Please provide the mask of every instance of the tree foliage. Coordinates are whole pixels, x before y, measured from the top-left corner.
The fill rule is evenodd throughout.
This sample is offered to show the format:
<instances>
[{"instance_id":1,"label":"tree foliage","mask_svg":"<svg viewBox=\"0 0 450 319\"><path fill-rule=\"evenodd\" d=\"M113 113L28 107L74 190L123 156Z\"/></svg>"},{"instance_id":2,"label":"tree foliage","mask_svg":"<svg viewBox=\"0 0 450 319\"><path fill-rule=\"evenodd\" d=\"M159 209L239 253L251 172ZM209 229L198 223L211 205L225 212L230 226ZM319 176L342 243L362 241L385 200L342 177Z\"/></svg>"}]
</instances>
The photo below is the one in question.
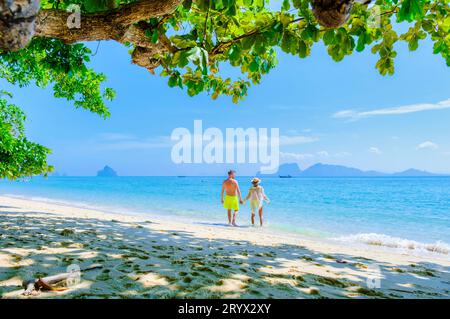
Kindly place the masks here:
<instances>
[{"instance_id":1,"label":"tree foliage","mask_svg":"<svg viewBox=\"0 0 450 319\"><path fill-rule=\"evenodd\" d=\"M277 54L281 51L304 59L310 55L313 46L322 43L333 60L340 61L351 54L369 49L379 57L375 67L381 75L390 75L394 73L394 60L397 54L395 46L398 41L405 41L412 52L418 48L420 41L429 38L433 43L433 53L440 55L450 67L450 0L378 0L373 2L377 10L371 9L366 5L354 3L348 22L336 29L322 27L314 16L310 0L287 0L277 1L257 0L183 0L173 13L150 17L144 17L134 25L145 33L145 41L122 42L129 47L134 62L142 65L142 60L150 72L166 78L169 86L185 90L190 97L205 92L215 99L223 95L228 96L236 103L245 98L251 85L260 83L264 75L277 66ZM83 43L67 44L65 39L54 39L44 36L34 38L26 48L18 51L0 53L0 76L11 83L22 86L34 83L41 87L52 85L56 97L74 101L75 106L89 110L105 117L110 114L104 102L112 99L115 93L111 88L102 88L106 77L88 67L90 51ZM84 15L102 12L117 14L127 5L136 3L132 0L42 0L41 10L66 10L71 4L79 5ZM396 24L407 24L407 32L399 35ZM236 77L228 76L229 66L238 70L240 75ZM145 56L137 58L138 53ZM118 39L112 34L111 39Z\"/></svg>"},{"instance_id":2,"label":"tree foliage","mask_svg":"<svg viewBox=\"0 0 450 319\"><path fill-rule=\"evenodd\" d=\"M11 104L7 101L7 97L12 97L9 93L2 91L0 95L0 178L5 178L14 179L18 177L29 176L40 174L46 174L54 169L47 164L46 158L50 150L38 144L31 142L25 137L24 130L24 126L25 116L22 110L15 105Z\"/></svg>"}]
</instances>

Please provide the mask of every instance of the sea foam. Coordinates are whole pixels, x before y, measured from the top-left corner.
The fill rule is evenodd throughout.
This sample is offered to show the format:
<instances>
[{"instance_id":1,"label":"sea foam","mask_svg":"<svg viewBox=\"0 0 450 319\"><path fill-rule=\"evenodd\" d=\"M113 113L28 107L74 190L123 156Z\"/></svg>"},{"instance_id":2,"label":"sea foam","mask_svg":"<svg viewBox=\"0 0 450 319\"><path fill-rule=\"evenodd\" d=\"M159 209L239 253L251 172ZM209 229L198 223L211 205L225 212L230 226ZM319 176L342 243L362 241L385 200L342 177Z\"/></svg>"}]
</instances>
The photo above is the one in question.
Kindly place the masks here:
<instances>
[{"instance_id":1,"label":"sea foam","mask_svg":"<svg viewBox=\"0 0 450 319\"><path fill-rule=\"evenodd\" d=\"M450 250L450 245L441 241L438 241L434 243L422 243L417 241L396 237L389 236L389 235L373 233L359 233L361 234L350 235L336 238L334 239L341 242L352 243L360 243L368 245L411 250L433 252L431 253L449 254Z\"/></svg>"}]
</instances>

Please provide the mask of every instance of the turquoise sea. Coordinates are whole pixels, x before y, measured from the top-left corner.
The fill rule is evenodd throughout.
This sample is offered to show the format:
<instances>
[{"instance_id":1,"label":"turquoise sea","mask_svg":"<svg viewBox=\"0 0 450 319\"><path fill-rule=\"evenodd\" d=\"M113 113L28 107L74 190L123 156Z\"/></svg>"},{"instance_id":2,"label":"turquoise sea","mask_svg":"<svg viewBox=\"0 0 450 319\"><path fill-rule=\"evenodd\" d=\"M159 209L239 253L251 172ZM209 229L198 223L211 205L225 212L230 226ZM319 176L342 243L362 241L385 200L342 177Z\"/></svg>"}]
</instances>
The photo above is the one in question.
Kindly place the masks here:
<instances>
[{"instance_id":1,"label":"turquoise sea","mask_svg":"<svg viewBox=\"0 0 450 319\"><path fill-rule=\"evenodd\" d=\"M429 251L434 250L448 254L450 249L450 178L443 177L417 178L293 178L289 179L267 178L262 183L272 204L264 206L268 229L307 236L333 239L348 243L362 243L397 248ZM110 178L88 177L51 177L47 179L39 177L24 181L0 181L0 194L25 197L38 200L70 203L79 206L88 206L121 213L141 213L176 218L187 222L219 224L226 222L226 214L220 203L221 177L120 177ZM250 223L250 213L248 207L241 207L238 223L242 227L248 227ZM244 197L250 185L249 177L238 178Z\"/></svg>"}]
</instances>

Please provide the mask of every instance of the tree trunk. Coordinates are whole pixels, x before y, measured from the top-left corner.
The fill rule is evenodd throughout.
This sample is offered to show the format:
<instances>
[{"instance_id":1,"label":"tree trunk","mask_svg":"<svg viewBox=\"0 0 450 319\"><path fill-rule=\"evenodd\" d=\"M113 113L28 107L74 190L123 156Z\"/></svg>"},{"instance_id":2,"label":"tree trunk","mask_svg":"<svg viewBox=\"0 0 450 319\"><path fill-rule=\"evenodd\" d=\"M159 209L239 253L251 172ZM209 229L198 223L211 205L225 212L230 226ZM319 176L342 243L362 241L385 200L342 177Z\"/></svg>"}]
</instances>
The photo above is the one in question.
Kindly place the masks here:
<instances>
[{"instance_id":1,"label":"tree trunk","mask_svg":"<svg viewBox=\"0 0 450 319\"><path fill-rule=\"evenodd\" d=\"M35 22L39 9L39 0L0 0L0 50L14 51L22 48L26 46L34 35Z\"/></svg>"},{"instance_id":2,"label":"tree trunk","mask_svg":"<svg viewBox=\"0 0 450 319\"><path fill-rule=\"evenodd\" d=\"M350 13L353 6L354 0L313 0L312 4L313 10L314 15L320 24L321 25L328 28L337 28L341 26L346 23L350 16Z\"/></svg>"}]
</instances>

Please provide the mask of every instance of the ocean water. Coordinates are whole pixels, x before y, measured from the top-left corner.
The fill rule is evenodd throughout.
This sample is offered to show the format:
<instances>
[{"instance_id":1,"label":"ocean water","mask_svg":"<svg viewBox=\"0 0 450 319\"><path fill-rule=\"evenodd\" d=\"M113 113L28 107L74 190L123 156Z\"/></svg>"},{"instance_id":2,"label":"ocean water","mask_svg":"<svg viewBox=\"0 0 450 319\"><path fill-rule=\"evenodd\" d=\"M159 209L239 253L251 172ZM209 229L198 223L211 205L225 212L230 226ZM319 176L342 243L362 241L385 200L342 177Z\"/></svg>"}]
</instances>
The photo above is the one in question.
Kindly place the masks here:
<instances>
[{"instance_id":1,"label":"ocean water","mask_svg":"<svg viewBox=\"0 0 450 319\"><path fill-rule=\"evenodd\" d=\"M346 243L358 243L412 250L421 250L449 254L450 248L450 178L439 177L423 178L386 178L306 178L290 179L266 178L262 184L272 203L265 205L265 215L268 229L285 233L336 240ZM226 221L226 214L220 203L221 185L223 178L215 177L125 177L109 178L87 177L50 177L46 179L38 177L25 181L0 181L0 194L75 204L79 206L88 206L121 213L141 213L167 217L195 223L222 223ZM239 214L238 223L243 227L248 227L250 223L250 212L248 206L243 206ZM244 197L250 186L249 177L237 178Z\"/></svg>"}]
</instances>

